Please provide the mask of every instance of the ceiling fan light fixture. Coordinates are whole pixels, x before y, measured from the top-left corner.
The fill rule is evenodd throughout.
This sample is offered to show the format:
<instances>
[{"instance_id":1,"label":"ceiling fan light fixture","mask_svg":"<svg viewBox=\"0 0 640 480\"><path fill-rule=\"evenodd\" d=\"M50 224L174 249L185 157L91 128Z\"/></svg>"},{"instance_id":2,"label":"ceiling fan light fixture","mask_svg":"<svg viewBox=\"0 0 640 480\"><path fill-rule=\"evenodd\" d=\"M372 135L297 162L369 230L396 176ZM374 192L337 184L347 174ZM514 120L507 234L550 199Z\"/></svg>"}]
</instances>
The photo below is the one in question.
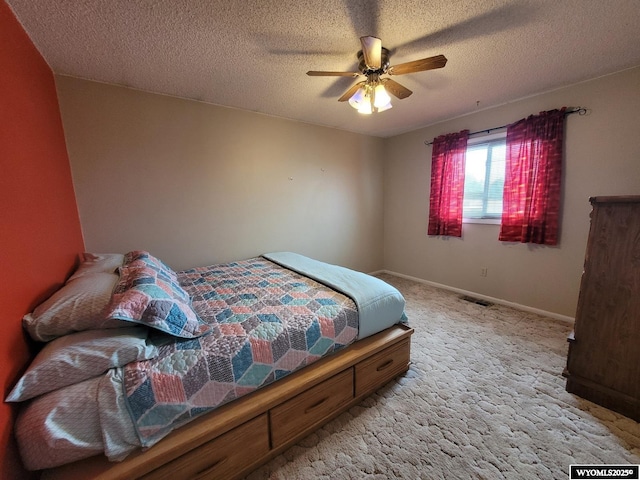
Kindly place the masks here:
<instances>
[{"instance_id":1,"label":"ceiling fan light fixture","mask_svg":"<svg viewBox=\"0 0 640 480\"><path fill-rule=\"evenodd\" d=\"M377 112L381 112L392 108L392 106L391 102L388 103L380 107L377 107L376 110Z\"/></svg>"},{"instance_id":2,"label":"ceiling fan light fixture","mask_svg":"<svg viewBox=\"0 0 640 480\"><path fill-rule=\"evenodd\" d=\"M380 82L375 88L374 93L374 106L379 111L383 111L391 107L391 99L384 87Z\"/></svg>"},{"instance_id":3,"label":"ceiling fan light fixture","mask_svg":"<svg viewBox=\"0 0 640 480\"><path fill-rule=\"evenodd\" d=\"M365 101L364 101L357 107L358 113L367 115L373 113L374 110L371 102L368 97L365 97Z\"/></svg>"},{"instance_id":4,"label":"ceiling fan light fixture","mask_svg":"<svg viewBox=\"0 0 640 480\"><path fill-rule=\"evenodd\" d=\"M359 88L349 100L349 104L361 114L371 114L373 111L373 106L371 100L371 93L372 91L369 85L364 85Z\"/></svg>"},{"instance_id":5,"label":"ceiling fan light fixture","mask_svg":"<svg viewBox=\"0 0 640 480\"><path fill-rule=\"evenodd\" d=\"M348 101L351 106L357 110L358 110L361 105L366 102L366 93L364 85L363 87L359 88L354 94Z\"/></svg>"},{"instance_id":6,"label":"ceiling fan light fixture","mask_svg":"<svg viewBox=\"0 0 640 480\"><path fill-rule=\"evenodd\" d=\"M392 108L390 97L382 84L373 85L369 83L359 88L349 100L349 104L361 114L370 114L376 112L381 112Z\"/></svg>"}]
</instances>

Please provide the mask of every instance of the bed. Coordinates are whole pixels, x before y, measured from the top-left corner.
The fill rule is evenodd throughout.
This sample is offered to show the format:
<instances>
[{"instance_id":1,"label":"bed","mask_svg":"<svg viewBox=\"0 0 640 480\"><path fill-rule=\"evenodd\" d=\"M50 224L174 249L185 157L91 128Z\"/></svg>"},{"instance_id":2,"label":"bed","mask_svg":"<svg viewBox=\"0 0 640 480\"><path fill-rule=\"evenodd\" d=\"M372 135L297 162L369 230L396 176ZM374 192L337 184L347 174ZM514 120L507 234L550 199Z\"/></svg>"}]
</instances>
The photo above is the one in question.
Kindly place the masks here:
<instances>
[{"instance_id":1,"label":"bed","mask_svg":"<svg viewBox=\"0 0 640 480\"><path fill-rule=\"evenodd\" d=\"M14 428L25 467L43 471L42 478L240 478L409 368L411 330L404 315L404 299L396 289L375 277L289 252L276 252L245 260L175 272L160 260L144 250L125 254L87 255L63 288L22 320L29 335L46 344L6 399L23 403Z\"/></svg>"}]
</instances>

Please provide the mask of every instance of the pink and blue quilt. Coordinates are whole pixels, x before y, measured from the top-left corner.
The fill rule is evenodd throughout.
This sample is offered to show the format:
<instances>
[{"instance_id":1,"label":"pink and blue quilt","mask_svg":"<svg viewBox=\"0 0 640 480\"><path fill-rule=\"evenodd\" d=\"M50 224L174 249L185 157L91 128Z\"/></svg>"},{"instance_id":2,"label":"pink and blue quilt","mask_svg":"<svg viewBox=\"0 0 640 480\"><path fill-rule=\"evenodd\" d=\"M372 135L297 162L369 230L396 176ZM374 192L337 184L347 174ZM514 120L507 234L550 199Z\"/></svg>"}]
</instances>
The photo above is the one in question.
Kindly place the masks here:
<instances>
[{"instance_id":1,"label":"pink and blue quilt","mask_svg":"<svg viewBox=\"0 0 640 480\"><path fill-rule=\"evenodd\" d=\"M160 346L160 354L155 359L129 364L124 369L126 403L143 446L151 446L171 431L198 416L264 386L352 343L358 336L358 311L352 299L320 283L261 257L177 272L179 284L191 296L191 306L201 320L212 328L208 333L193 339L163 337L167 343Z\"/></svg>"}]
</instances>

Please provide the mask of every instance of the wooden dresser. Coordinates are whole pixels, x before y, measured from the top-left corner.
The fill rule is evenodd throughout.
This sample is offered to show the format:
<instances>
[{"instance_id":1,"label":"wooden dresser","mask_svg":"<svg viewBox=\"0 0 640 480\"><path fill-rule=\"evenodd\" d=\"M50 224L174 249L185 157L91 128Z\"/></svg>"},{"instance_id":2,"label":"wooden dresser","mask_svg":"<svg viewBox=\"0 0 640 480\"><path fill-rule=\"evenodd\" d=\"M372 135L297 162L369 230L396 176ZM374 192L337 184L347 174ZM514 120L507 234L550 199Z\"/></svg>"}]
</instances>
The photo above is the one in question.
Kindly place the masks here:
<instances>
[{"instance_id":1,"label":"wooden dresser","mask_svg":"<svg viewBox=\"0 0 640 480\"><path fill-rule=\"evenodd\" d=\"M591 222L574 328L574 332L569 336L569 352L565 371L567 391L640 421L640 196L620 196L616 197L592 197L590 201L592 205Z\"/></svg>"}]
</instances>

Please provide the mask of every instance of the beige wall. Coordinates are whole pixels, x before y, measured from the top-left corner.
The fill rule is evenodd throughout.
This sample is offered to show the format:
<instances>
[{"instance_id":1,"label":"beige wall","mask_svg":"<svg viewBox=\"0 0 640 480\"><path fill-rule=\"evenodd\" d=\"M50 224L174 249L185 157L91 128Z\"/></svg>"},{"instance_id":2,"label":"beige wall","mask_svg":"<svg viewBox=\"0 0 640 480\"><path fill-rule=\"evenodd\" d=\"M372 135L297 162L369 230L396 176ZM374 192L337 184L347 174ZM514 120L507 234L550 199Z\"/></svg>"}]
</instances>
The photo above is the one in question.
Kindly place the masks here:
<instances>
[{"instance_id":1,"label":"beige wall","mask_svg":"<svg viewBox=\"0 0 640 480\"><path fill-rule=\"evenodd\" d=\"M567 317L574 316L589 224L589 195L640 194L640 68L631 70L473 114L385 140L195 102L60 76L56 80L86 248L93 251L125 251L146 248L176 268L247 258L267 251L290 250L364 271L381 269ZM531 114L562 106L588 106L589 116L572 115L567 118L565 168L560 246L544 247L498 242L498 226L465 224L462 239L426 237L431 148L423 144L438 135L468 128L475 131L509 123ZM488 268L488 277L480 277L480 268Z\"/></svg>"},{"instance_id":2,"label":"beige wall","mask_svg":"<svg viewBox=\"0 0 640 480\"><path fill-rule=\"evenodd\" d=\"M380 270L383 266L383 188L382 139L288 121L276 118L62 76L57 76L56 81L86 249L97 252L124 252L134 249L147 249L177 269L244 258L270 251L288 250L364 271Z\"/></svg>"},{"instance_id":3,"label":"beige wall","mask_svg":"<svg viewBox=\"0 0 640 480\"><path fill-rule=\"evenodd\" d=\"M385 212L384 263L387 270L455 288L569 317L574 317L589 225L589 197L599 195L640 194L640 68L623 72L456 119L385 140ZM560 246L546 247L498 242L498 225L464 224L462 240L426 236L427 226L431 148L423 143L441 134L468 129L475 131L507 124L532 114L563 106L584 106L591 110L586 116L571 115L566 120L565 166ZM488 268L488 277L480 277L482 267Z\"/></svg>"}]
</instances>

